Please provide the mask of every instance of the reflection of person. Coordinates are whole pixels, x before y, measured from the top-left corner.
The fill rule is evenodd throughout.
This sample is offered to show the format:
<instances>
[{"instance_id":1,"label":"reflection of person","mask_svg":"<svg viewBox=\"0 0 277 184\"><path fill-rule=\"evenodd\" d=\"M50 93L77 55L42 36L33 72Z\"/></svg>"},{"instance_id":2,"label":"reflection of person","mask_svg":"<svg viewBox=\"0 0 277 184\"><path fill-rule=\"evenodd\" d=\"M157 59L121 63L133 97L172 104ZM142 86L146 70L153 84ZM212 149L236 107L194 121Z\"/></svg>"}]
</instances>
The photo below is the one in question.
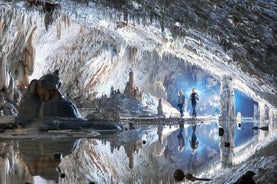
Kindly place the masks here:
<instances>
[{"instance_id":1,"label":"reflection of person","mask_svg":"<svg viewBox=\"0 0 277 184\"><path fill-rule=\"evenodd\" d=\"M183 122L182 124L179 124L179 132L177 136L178 140L178 151L181 152L182 152L185 146L185 141L182 133L183 133L184 126Z\"/></svg>"},{"instance_id":2,"label":"reflection of person","mask_svg":"<svg viewBox=\"0 0 277 184\"><path fill-rule=\"evenodd\" d=\"M192 154L194 154L196 149L197 149L199 145L199 141L198 141L195 133L196 129L196 124L194 124L192 128L193 132L192 131L191 139L189 140L191 148L192 148Z\"/></svg>"},{"instance_id":3,"label":"reflection of person","mask_svg":"<svg viewBox=\"0 0 277 184\"><path fill-rule=\"evenodd\" d=\"M192 116L196 117L196 110L195 110L197 102L199 99L199 97L195 90L195 88L192 88L192 92L190 96L190 99L192 107L193 113L192 111Z\"/></svg>"},{"instance_id":4,"label":"reflection of person","mask_svg":"<svg viewBox=\"0 0 277 184\"><path fill-rule=\"evenodd\" d=\"M163 144L162 140L163 138L163 126L158 126L157 132L158 136L159 143Z\"/></svg>"},{"instance_id":5,"label":"reflection of person","mask_svg":"<svg viewBox=\"0 0 277 184\"><path fill-rule=\"evenodd\" d=\"M185 102L185 96L184 96L182 91L180 89L178 92L178 105L177 105L179 108L180 116L183 117L184 115L183 111L183 107Z\"/></svg>"}]
</instances>

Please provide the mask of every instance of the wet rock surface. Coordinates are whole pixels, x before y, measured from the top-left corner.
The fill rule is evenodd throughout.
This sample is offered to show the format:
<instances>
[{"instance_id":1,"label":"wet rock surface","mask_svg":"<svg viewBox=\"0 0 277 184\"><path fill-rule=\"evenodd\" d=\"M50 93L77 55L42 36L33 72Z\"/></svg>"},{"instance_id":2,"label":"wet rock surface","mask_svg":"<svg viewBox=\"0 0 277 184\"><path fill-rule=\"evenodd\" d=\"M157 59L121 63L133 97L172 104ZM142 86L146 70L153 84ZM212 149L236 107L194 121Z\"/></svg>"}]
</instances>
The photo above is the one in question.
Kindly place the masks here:
<instances>
[{"instance_id":1,"label":"wet rock surface","mask_svg":"<svg viewBox=\"0 0 277 184\"><path fill-rule=\"evenodd\" d=\"M186 122L183 128L185 140L193 133L192 126L197 123L197 131L195 132L200 143L200 147L192 157L188 141L182 153L177 150L178 143L177 139L180 129L177 125L161 124L154 126L140 126L136 125L128 131L117 134L102 136L83 138L85 131L80 131L81 135L72 132L60 131L50 131L45 134L42 132L37 132L33 134L25 129L19 129L14 132L9 133L14 135L5 140L1 132L1 139L0 143L3 147L0 151L1 176L0 181L9 183L26 182L34 183L34 178L41 177L41 181L64 183L78 183L82 182L86 183L93 182L109 183L111 177L113 181L124 182L132 181L136 183L142 181L158 183L162 181L169 183L175 183L177 179L184 182L193 181L196 183L203 183L203 181L210 181L213 183L233 183L239 180L241 176L252 170L255 174L253 181L272 184L276 182L276 139L267 145L264 141L272 135L274 135L275 131L270 130L265 140L258 140L257 137L261 137L265 131L259 130L253 137L253 148L246 147L245 149L253 153L253 156L241 163L230 166L226 168L219 168L218 164L219 154L222 150L217 149L218 146L217 129L216 123L207 122ZM241 138L247 143L245 137L250 132L257 131L249 128L246 134L241 134ZM265 145L262 149L256 146L258 145ZM173 173L178 169L179 173ZM63 136L65 134L69 135L67 137ZM206 149L201 149L202 145ZM238 157L241 153L236 153ZM194 157L198 159L191 159Z\"/></svg>"},{"instance_id":2,"label":"wet rock surface","mask_svg":"<svg viewBox=\"0 0 277 184\"><path fill-rule=\"evenodd\" d=\"M75 105L71 102L63 98L59 90L60 84L61 84L58 71L57 69L55 72L47 74L43 76L38 80L34 79L29 85L25 94L24 93L25 98L22 101L19 106L19 113L15 120L21 125L24 126L33 118L52 117L59 117L68 118L81 119L80 113Z\"/></svg>"},{"instance_id":3,"label":"wet rock surface","mask_svg":"<svg viewBox=\"0 0 277 184\"><path fill-rule=\"evenodd\" d=\"M59 71L57 70L53 72L43 76L38 80L35 79L31 81L30 85L29 85L22 101L19 106L19 113L16 119L16 123L21 126L25 128L34 128L42 131L57 130L82 130L87 129L106 130L105 134L106 133L110 133L117 132L123 129L117 124L121 121L118 113L116 118L110 119L111 116L102 116L97 119L91 118L87 120L80 115L79 111L75 105L71 101L64 99L59 90L61 83L59 76Z\"/></svg>"},{"instance_id":4,"label":"wet rock surface","mask_svg":"<svg viewBox=\"0 0 277 184\"><path fill-rule=\"evenodd\" d=\"M179 69L183 62L202 68L215 74L218 81L223 73L233 75L241 82L271 104L276 106L276 71L275 67L276 33L276 3L267 1L246 1L239 3L235 1L208 1L202 2L164 1L150 1L146 0L125 2L104 0L86 3L78 1L59 1L59 8L53 10L50 16L41 10L41 6L30 5L26 0L19 3L12 1L6 1L1 4L3 19L0 26L4 29L1 34L2 38L1 48L6 48L1 56L2 60L1 81L2 86L9 86L10 77L14 78L16 85L23 87L28 84L28 76L44 72L51 68L59 67L64 78L64 94L72 99L88 100L108 92L101 87L107 82L110 76L114 82L110 85L119 84L119 88L123 90L125 81L115 71L129 72L131 68L140 79L139 87L143 90L150 90L153 84L160 83L165 90L161 92L165 97L167 91L174 92L171 86L176 78L175 72L189 72L185 66ZM252 92L240 85L235 87L251 95ZM45 20L49 16L51 20L45 28ZM107 20L108 28L99 20ZM20 49L14 48L13 45L19 45ZM79 73L73 73L69 71L82 71ZM44 71L33 70L39 68ZM159 67L153 66L159 63Z\"/></svg>"},{"instance_id":5,"label":"wet rock surface","mask_svg":"<svg viewBox=\"0 0 277 184\"><path fill-rule=\"evenodd\" d=\"M188 34L186 30L192 28L199 30L204 34L209 35L220 45L224 48L224 50L232 55L234 63L238 63L244 72L248 72L253 75L259 76L265 81L267 77L272 76L271 81L276 88L277 83L276 72L277 65L275 61L277 56L276 53L276 33L277 17L276 2L263 0L257 1L248 0L243 2L229 1L221 1L211 0L198 2L188 1L170 1L164 0L152 1L144 0L136 1L136 5L132 2L105 0L106 1L96 2L99 6L109 6L114 8L128 16L132 16L141 19L141 22L147 25L153 23L146 21L147 17L151 17L153 21L158 20L162 29L169 28L173 35L177 37ZM260 76L264 73L269 76Z\"/></svg>"},{"instance_id":6,"label":"wet rock surface","mask_svg":"<svg viewBox=\"0 0 277 184\"><path fill-rule=\"evenodd\" d=\"M214 79L218 80L227 74L234 77L234 88L241 90L258 101L269 104L269 109L277 105L276 90L276 2L263 0L238 2L234 1L218 1L214 0L202 1L152 1L148 0L134 1L107 0L99 1L60 1L58 7L48 7L44 10L42 5L24 4L25 1L1 1L0 35L1 39L0 72L0 88L8 91L4 99L14 100L12 94L18 89L22 90L29 85L28 77L34 78L44 72L54 68L61 68L61 74L65 81L61 90L67 98L81 102L98 97L109 91L109 87L116 84L122 90L125 86L125 74L132 69L136 74L136 84L145 91L153 90L158 97L166 97L169 92L173 94L179 88L178 73L193 73L192 78L204 80L201 76L204 72L195 72L195 66L213 74ZM52 84L34 81L29 91L33 94L26 103L29 108L25 109L20 108L19 114L34 117L34 122L40 124L40 117L45 118L42 124L44 130L51 128L60 130L72 127L81 122L76 121L76 111L74 105L65 100ZM130 170L126 164L125 172L116 173L112 176L106 173L96 176L95 162L101 157L100 152L107 158L107 152L99 142L92 140L82 144L75 154L63 162L64 170L60 172L61 183L69 181L77 181L95 182L98 177L100 181L120 180L119 174L130 176ZM276 183L276 161L275 146L257 156L246 161L246 164L239 165L230 172L213 174L217 183L233 183L242 175L255 167L256 181L268 183ZM12 158L15 150L11 150L8 154L1 152L1 164L6 167L1 167L1 179L7 181L12 172L17 173L11 166L16 157ZM142 112L151 114L147 106L139 106L137 101L123 98L119 101L128 107L124 111L125 115L138 115ZM123 163L127 162L125 156L118 163L118 154L109 166L105 159L101 160L98 168L115 170ZM154 158L150 157L144 166L148 166L149 160L154 161L147 173L140 173L147 177L152 174L156 174L160 168L168 168L168 163L159 168ZM130 143L127 154L130 159L136 158L135 152L143 145L139 141ZM104 118L118 119L117 113L107 113L108 117L103 115L100 111L97 117L87 116L94 120ZM48 119L44 117L54 114L63 117L70 115L73 119L60 118ZM111 99L106 106L113 105L119 113L121 109ZM135 88L127 87L130 96L141 96L133 93ZM65 107L65 112L61 112L57 107ZM92 151L93 145L99 145L97 149ZM136 167L136 162L132 162L129 166ZM166 159L173 159L167 152ZM84 165L81 171L76 165ZM43 156L40 160L48 161ZM24 126L30 122L25 120ZM129 137L123 137L123 142ZM12 112L10 107L7 113ZM164 180L169 179L161 176ZM259 138L263 137L262 132ZM141 111L136 110L141 107Z\"/></svg>"}]
</instances>

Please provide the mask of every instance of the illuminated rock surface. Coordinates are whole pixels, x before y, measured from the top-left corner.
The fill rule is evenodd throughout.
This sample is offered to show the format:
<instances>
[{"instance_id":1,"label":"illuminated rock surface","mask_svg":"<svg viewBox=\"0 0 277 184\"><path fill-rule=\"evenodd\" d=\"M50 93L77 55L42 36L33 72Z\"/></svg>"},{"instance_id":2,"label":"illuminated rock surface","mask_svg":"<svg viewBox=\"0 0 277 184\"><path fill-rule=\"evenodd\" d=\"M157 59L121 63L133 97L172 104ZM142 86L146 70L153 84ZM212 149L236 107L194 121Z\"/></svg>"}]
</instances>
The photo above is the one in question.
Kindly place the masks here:
<instances>
[{"instance_id":1,"label":"illuminated rock surface","mask_svg":"<svg viewBox=\"0 0 277 184\"><path fill-rule=\"evenodd\" d=\"M277 5L275 1L267 1L263 0L238 2L233 0L227 1L204 1L200 3L193 1L152 1L148 0L134 1L67 1L63 0L51 1L59 5L45 7L41 4L31 6L25 1L8 1L0 0L0 87L4 93L6 101L15 103L18 98L14 94L25 89L32 79L38 79L44 74L59 69L63 84L60 90L66 99L70 99L78 105L110 93L111 86L124 92L129 72L133 71L135 75L134 83L147 98L152 100L149 106L152 113L157 110L158 99L162 98L169 103L168 107L176 105L177 90L183 89L187 98L192 87L196 87L200 97L200 102L198 106L199 115L220 115L220 81L226 77L232 77L234 90L239 90L258 104L259 116L266 121L259 122L261 126L265 124L269 126L270 141L275 140L274 131L276 127L277 85L276 47ZM91 145L96 145L94 141L83 141L71 157L77 156L68 162L66 158L61 164L70 174L66 181L108 181L121 181L119 174L106 169L105 165L98 168L104 168L100 174L94 172L95 165L91 165L89 157L95 159L93 155L87 154ZM251 160L248 166L244 165L243 173L253 167L263 167L267 172L276 166L276 157L270 154L257 161ZM12 171L12 159L3 156L1 162L5 167L1 173L6 178L7 171ZM229 171L224 170L224 175L218 176L220 183L236 181ZM139 168L133 173L144 176L158 170L152 162L154 169L150 167L147 174ZM77 155L84 159L80 165L81 170L66 166L75 166L79 161ZM261 140L267 136L262 131L257 138ZM164 106L163 110L167 117L171 115ZM98 147L97 153L101 153L102 146ZM266 168L267 163L272 163L272 167ZM76 169L76 176L69 169ZM190 114L190 106L186 105L186 109ZM266 179L275 177L267 177L262 180L270 183ZM142 103L147 101L142 95ZM236 179L243 174L238 172ZM131 173L122 171L122 175ZM132 158L137 155L127 154ZM121 170L130 171L129 167ZM128 150L136 150L139 146ZM210 176L217 177L214 172ZM120 160L127 162L124 157ZM111 163L107 161L111 165L121 163ZM155 150L163 150L159 147ZM165 163L161 164L166 167Z\"/></svg>"}]
</instances>

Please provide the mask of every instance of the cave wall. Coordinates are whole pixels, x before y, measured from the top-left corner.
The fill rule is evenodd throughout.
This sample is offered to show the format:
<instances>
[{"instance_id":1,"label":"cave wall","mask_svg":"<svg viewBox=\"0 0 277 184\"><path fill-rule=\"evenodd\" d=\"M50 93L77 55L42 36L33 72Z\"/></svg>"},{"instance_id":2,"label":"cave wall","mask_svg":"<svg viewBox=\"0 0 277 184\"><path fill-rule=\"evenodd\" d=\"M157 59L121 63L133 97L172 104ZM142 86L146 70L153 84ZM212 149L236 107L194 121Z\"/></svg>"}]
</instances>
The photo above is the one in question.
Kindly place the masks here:
<instances>
[{"instance_id":1,"label":"cave wall","mask_svg":"<svg viewBox=\"0 0 277 184\"><path fill-rule=\"evenodd\" d=\"M36 67L40 62L44 62L45 57L48 56L51 52L59 47L59 36L58 36L60 29L68 24L67 20L64 16L54 15L51 18L58 20L52 24L52 29L48 30L48 26L46 23L46 15L42 12L23 9L19 7L7 6L0 6L0 32L1 42L0 46L1 52L0 60L1 64L0 83L0 88L12 88L25 89L30 80L29 77L39 70L43 71L42 67L38 69ZM57 43L50 45L46 44L53 41ZM12 89L10 93L13 93Z\"/></svg>"},{"instance_id":2,"label":"cave wall","mask_svg":"<svg viewBox=\"0 0 277 184\"><path fill-rule=\"evenodd\" d=\"M38 9L32 9L26 5L22 6L1 6L1 65L1 87L7 87L14 83L16 87L24 88L29 80L40 77L41 75L59 68L63 84L61 90L66 97L75 101L82 101L100 96L104 94L109 94L111 86L123 90L128 79L128 73L132 70L135 75L135 84L143 90L168 99L174 104L174 91L181 87L176 83L179 74L192 71L189 66L194 66L200 71L207 71L208 75L212 73L211 81L218 80L226 74L236 76L236 80L245 85L238 86L234 85L253 98L266 99L266 103L277 104L275 96L276 90L271 83L266 83L259 76L243 72L246 66L235 63L229 63L232 59L217 42L215 39L192 28L188 29L185 35L180 34L174 35L171 29L156 27L145 27L139 23L139 19L129 16L126 22L120 11L107 10L90 3L88 7L77 4L69 4L71 6L76 6L76 12L61 2L61 9L54 12L50 15ZM99 15L86 24L87 19L82 18L81 14L92 13L86 10L96 11ZM157 26L157 21L153 20L153 26ZM206 73L197 71L195 75ZM275 80L273 76L269 81Z\"/></svg>"},{"instance_id":3,"label":"cave wall","mask_svg":"<svg viewBox=\"0 0 277 184\"><path fill-rule=\"evenodd\" d=\"M36 51L34 45L34 41L37 30L37 27L41 27L38 22L41 21L40 16L38 16L38 12L28 13L15 9L8 8L8 9L1 7L0 32L1 42L0 46L1 50L1 80L0 87L3 88L3 87L8 88L13 76L13 79L18 82L16 84L24 86L28 83L28 76L32 74L34 70L35 54Z\"/></svg>"}]
</instances>

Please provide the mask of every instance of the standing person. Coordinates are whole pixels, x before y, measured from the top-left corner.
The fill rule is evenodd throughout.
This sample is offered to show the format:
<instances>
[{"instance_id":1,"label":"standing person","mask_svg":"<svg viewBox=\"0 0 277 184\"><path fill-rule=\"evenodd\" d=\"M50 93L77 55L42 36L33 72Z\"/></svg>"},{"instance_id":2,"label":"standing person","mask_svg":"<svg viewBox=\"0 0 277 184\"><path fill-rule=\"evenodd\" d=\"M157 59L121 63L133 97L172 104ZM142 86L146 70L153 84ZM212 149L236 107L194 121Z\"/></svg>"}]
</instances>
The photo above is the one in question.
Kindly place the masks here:
<instances>
[{"instance_id":1,"label":"standing person","mask_svg":"<svg viewBox=\"0 0 277 184\"><path fill-rule=\"evenodd\" d=\"M192 88L192 92L190 96L190 99L192 106L193 113L192 111L192 116L196 117L196 110L195 110L197 102L199 99L199 97L195 90L195 88Z\"/></svg>"},{"instance_id":2,"label":"standing person","mask_svg":"<svg viewBox=\"0 0 277 184\"><path fill-rule=\"evenodd\" d=\"M180 89L178 92L178 105L177 105L179 108L180 116L183 117L184 115L183 111L183 107L185 102L185 96L184 96L182 91Z\"/></svg>"}]
</instances>

